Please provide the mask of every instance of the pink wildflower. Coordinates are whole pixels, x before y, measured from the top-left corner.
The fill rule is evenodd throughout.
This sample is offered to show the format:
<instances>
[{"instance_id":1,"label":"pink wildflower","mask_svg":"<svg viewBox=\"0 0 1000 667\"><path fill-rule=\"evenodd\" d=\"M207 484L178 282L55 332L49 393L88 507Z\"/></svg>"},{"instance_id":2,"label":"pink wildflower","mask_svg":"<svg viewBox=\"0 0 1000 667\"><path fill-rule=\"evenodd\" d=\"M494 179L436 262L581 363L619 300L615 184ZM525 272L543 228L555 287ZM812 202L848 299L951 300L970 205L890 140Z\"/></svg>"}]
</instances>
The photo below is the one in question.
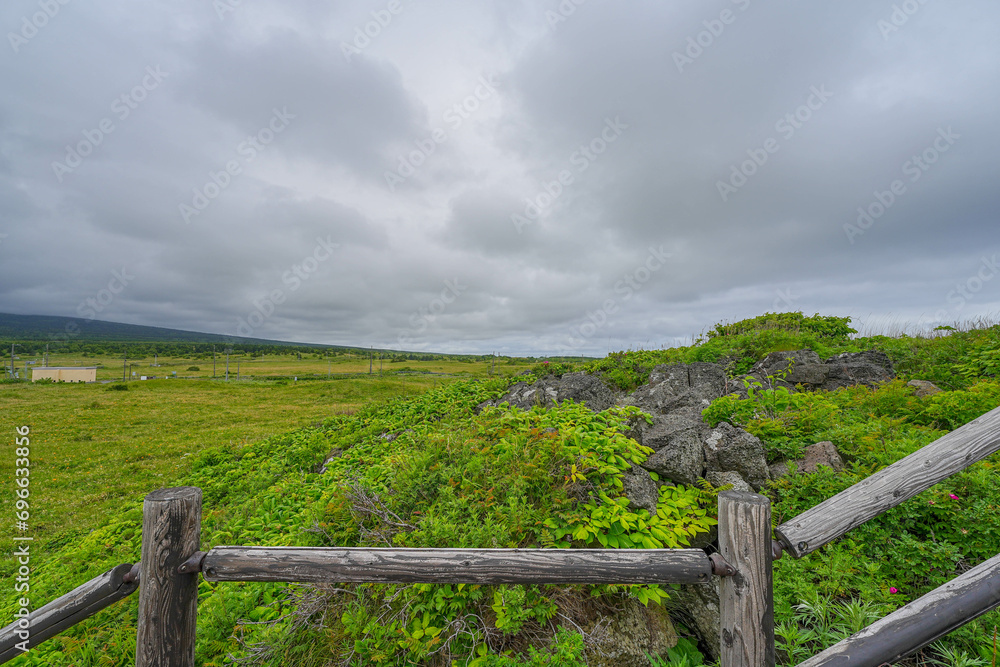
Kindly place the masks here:
<instances>
[{"instance_id":1,"label":"pink wildflower","mask_svg":"<svg viewBox=\"0 0 1000 667\"><path fill-rule=\"evenodd\" d=\"M898 589L894 587L890 587L889 590L890 594L894 594L898 593Z\"/></svg>"},{"instance_id":2,"label":"pink wildflower","mask_svg":"<svg viewBox=\"0 0 1000 667\"><path fill-rule=\"evenodd\" d=\"M959 498L958 496L952 493L949 493L949 495L950 499L954 500L958 500Z\"/></svg>"}]
</instances>

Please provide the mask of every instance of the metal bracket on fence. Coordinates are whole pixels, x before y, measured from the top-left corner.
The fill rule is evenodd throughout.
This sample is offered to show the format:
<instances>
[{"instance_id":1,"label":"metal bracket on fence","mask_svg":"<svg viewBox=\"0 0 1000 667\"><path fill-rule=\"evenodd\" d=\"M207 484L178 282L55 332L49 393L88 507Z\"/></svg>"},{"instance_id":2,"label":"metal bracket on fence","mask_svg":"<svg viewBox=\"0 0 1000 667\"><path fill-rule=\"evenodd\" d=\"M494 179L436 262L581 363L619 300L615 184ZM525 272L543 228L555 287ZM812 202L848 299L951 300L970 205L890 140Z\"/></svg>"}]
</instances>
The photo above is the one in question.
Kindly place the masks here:
<instances>
[{"instance_id":1,"label":"metal bracket on fence","mask_svg":"<svg viewBox=\"0 0 1000 667\"><path fill-rule=\"evenodd\" d=\"M206 552L200 551L196 551L193 555L183 562L178 568L178 573L185 574L200 572L202 571L203 562L207 554Z\"/></svg>"},{"instance_id":2,"label":"metal bracket on fence","mask_svg":"<svg viewBox=\"0 0 1000 667\"><path fill-rule=\"evenodd\" d=\"M737 569L728 563L720 553L712 553L709 557L712 563L712 570L714 575L722 577L727 577L737 575Z\"/></svg>"},{"instance_id":3,"label":"metal bracket on fence","mask_svg":"<svg viewBox=\"0 0 1000 667\"><path fill-rule=\"evenodd\" d=\"M139 582L141 561L133 564L129 572L124 575L122 581L127 584L137 582Z\"/></svg>"}]
</instances>

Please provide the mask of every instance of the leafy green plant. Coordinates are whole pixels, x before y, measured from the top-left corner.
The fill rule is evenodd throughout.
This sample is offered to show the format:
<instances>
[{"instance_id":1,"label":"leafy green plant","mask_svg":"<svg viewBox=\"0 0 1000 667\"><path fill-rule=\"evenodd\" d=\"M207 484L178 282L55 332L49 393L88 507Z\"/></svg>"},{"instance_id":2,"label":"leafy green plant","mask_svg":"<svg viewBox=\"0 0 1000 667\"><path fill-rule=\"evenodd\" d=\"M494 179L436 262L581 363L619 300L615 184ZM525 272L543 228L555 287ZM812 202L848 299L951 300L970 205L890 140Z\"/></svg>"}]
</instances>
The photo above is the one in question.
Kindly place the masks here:
<instances>
[{"instance_id":1,"label":"leafy green plant","mask_svg":"<svg viewBox=\"0 0 1000 667\"><path fill-rule=\"evenodd\" d=\"M697 643L691 639L684 637L679 637L675 646L669 649L667 659L658 656L654 656L647 654L651 667L702 667L704 664L704 657L697 647Z\"/></svg>"}]
</instances>

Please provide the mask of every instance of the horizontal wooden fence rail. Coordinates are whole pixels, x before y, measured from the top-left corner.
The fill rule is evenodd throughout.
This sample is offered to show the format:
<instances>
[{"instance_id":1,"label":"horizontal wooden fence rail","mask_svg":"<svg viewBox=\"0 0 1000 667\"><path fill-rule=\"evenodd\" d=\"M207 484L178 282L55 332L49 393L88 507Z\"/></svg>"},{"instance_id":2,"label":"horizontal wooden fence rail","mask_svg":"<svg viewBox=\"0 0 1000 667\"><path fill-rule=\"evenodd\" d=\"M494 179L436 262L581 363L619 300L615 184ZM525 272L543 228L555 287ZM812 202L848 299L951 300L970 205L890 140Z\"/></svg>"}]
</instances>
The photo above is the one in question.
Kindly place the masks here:
<instances>
[{"instance_id":1,"label":"horizontal wooden fence rail","mask_svg":"<svg viewBox=\"0 0 1000 667\"><path fill-rule=\"evenodd\" d=\"M713 572L713 563L703 550L696 549L479 549L267 547L223 546L211 549L204 557L201 569L205 580L212 581L381 583L469 583L473 584L608 583L707 583Z\"/></svg>"},{"instance_id":2,"label":"horizontal wooden fence rail","mask_svg":"<svg viewBox=\"0 0 1000 667\"><path fill-rule=\"evenodd\" d=\"M93 615L113 603L134 593L139 586L137 569L131 564L122 564L85 583L68 593L31 612L23 624L21 618L0 630L0 663L6 662L23 653L16 645L26 640L29 649Z\"/></svg>"},{"instance_id":3,"label":"horizontal wooden fence rail","mask_svg":"<svg viewBox=\"0 0 1000 667\"><path fill-rule=\"evenodd\" d=\"M913 652L978 617L1000 606L1000 555L997 555L867 627L863 630L803 662L797 667L877 667L885 663L891 663Z\"/></svg>"},{"instance_id":4,"label":"horizontal wooden fence rail","mask_svg":"<svg viewBox=\"0 0 1000 667\"><path fill-rule=\"evenodd\" d=\"M802 557L969 466L1000 450L1000 406L927 445L915 452L777 527L775 532L783 547L798 558Z\"/></svg>"}]
</instances>

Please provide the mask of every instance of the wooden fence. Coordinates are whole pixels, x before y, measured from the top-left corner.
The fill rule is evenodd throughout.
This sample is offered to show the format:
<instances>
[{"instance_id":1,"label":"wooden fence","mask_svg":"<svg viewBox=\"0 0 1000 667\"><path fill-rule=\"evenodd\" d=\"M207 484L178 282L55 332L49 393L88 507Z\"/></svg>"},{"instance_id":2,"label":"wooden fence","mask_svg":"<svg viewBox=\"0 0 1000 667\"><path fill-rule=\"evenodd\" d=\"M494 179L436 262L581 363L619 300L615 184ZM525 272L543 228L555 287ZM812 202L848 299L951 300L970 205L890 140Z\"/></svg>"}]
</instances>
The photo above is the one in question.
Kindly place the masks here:
<instances>
[{"instance_id":1,"label":"wooden fence","mask_svg":"<svg viewBox=\"0 0 1000 667\"><path fill-rule=\"evenodd\" d=\"M775 663L772 574L772 562L785 551L799 558L1000 449L1000 411L999 407L781 525L772 530L770 501L762 495L730 491L719 494L719 553L710 556L700 549L409 549L222 546L200 552L201 490L190 486L154 491L145 498L140 563L120 565L0 630L0 664L138 590L140 594L136 658L137 667L194 667L198 574L210 581L525 584L564 583L708 583L713 576L721 577L720 659L722 667L772 667ZM895 661L1000 605L1000 558L1000 554L802 663L797 667L876 667Z\"/></svg>"}]
</instances>

